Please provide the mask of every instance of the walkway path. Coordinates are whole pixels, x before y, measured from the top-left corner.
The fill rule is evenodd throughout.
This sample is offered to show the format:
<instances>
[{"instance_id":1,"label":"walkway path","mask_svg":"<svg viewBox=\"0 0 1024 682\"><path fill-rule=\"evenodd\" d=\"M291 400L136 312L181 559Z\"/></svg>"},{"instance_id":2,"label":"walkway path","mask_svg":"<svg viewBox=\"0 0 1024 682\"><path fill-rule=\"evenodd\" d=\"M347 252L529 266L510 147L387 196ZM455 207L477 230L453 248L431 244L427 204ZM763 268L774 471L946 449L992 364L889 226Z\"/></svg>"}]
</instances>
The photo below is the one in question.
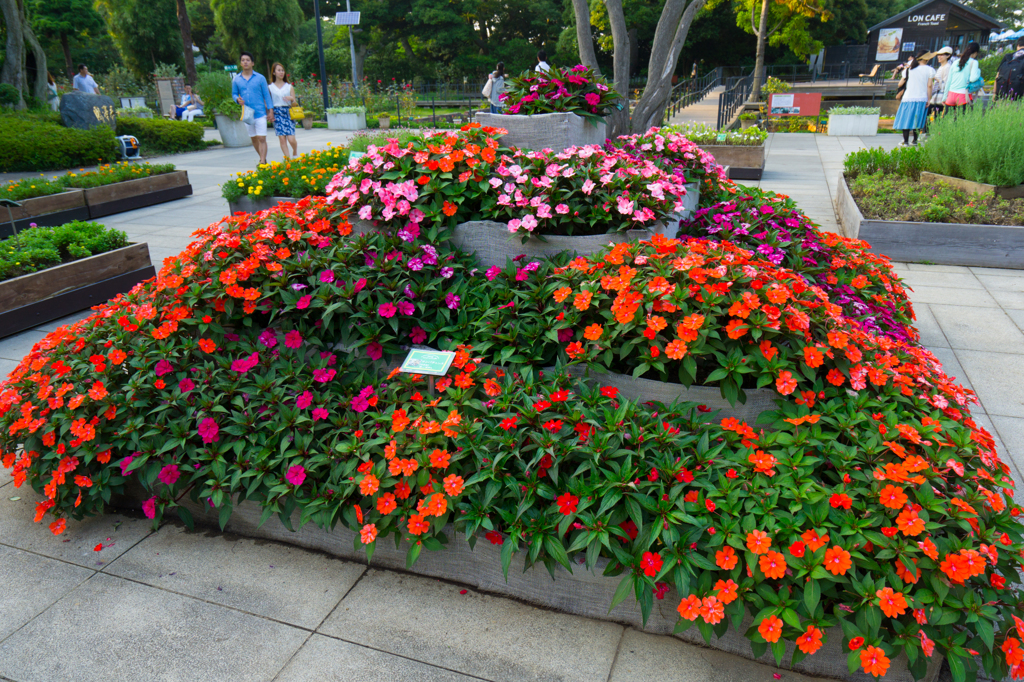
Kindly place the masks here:
<instances>
[{"instance_id":1,"label":"walkway path","mask_svg":"<svg viewBox=\"0 0 1024 682\"><path fill-rule=\"evenodd\" d=\"M0 679L22 682L181 680L196 682L336 680L397 681L522 680L752 682L772 680L772 668L740 658L608 623L551 612L440 581L375 569L285 545L204 531L189 533L169 522L154 532L144 518L114 514L72 523L59 539L31 520L38 495L26 486L16 490L6 469L0 471ZM910 285L923 341L939 357L947 371L978 392L981 402L975 418L993 433L1018 482L1024 456L1024 271L898 264L898 270ZM255 165L252 150L213 149L170 159L189 172L196 193L194 197L111 217L105 221L150 244L155 263L181 250L190 240L190 232L221 217L228 210L218 187L232 172ZM844 152L868 144L894 145L895 136L864 139L794 134L771 136L763 187L782 190L795 197L816 221L834 230L831 201ZM5 375L55 323L0 341L0 374ZM344 139L332 131L300 131L301 150ZM784 671L784 682L809 682L809 678Z\"/></svg>"},{"instance_id":2,"label":"walkway path","mask_svg":"<svg viewBox=\"0 0 1024 682\"><path fill-rule=\"evenodd\" d=\"M681 110L669 120L669 124L692 123L702 123L717 129L717 121L719 97L724 90L725 86L719 86L714 89L702 100Z\"/></svg>"}]
</instances>

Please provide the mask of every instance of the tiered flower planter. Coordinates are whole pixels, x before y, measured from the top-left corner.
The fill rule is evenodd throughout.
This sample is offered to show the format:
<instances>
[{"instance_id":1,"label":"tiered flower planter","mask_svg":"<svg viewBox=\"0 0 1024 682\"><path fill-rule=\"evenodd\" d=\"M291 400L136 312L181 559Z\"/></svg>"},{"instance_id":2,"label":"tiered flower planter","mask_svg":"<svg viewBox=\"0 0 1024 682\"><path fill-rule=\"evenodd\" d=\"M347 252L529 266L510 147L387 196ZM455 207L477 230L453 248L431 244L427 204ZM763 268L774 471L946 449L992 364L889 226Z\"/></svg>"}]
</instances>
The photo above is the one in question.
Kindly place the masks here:
<instances>
[{"instance_id":1,"label":"tiered flower planter","mask_svg":"<svg viewBox=\"0 0 1024 682\"><path fill-rule=\"evenodd\" d=\"M0 282L0 339L102 303L117 295L128 291L138 283L154 276L156 272L151 262L147 244L140 243Z\"/></svg>"},{"instance_id":2,"label":"tiered flower planter","mask_svg":"<svg viewBox=\"0 0 1024 682\"><path fill-rule=\"evenodd\" d=\"M531 115L511 115L482 113L475 114L476 121L482 125L506 129L509 133L500 138L504 146L537 151L548 148L558 153L569 147L588 145L603 145L607 137L607 124L603 121L597 123L568 112Z\"/></svg>"},{"instance_id":3,"label":"tiered flower planter","mask_svg":"<svg viewBox=\"0 0 1024 682\"><path fill-rule=\"evenodd\" d=\"M335 130L347 130L351 131L358 130L362 130L366 128L366 118L365 111L361 113L327 113L327 120L328 129Z\"/></svg>"}]
</instances>

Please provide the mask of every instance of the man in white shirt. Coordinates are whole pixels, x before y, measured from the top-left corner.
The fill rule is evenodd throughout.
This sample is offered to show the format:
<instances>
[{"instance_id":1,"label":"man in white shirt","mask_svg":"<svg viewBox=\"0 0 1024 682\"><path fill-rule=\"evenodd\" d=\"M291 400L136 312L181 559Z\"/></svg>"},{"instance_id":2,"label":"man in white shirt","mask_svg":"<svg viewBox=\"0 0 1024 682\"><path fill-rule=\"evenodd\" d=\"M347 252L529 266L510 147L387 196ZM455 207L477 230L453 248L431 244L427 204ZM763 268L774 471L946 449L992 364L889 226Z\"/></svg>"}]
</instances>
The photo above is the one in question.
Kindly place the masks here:
<instances>
[{"instance_id":1,"label":"man in white shirt","mask_svg":"<svg viewBox=\"0 0 1024 682\"><path fill-rule=\"evenodd\" d=\"M87 94L99 94L99 87L89 72L88 67L84 64L80 64L78 72L73 79L73 88Z\"/></svg>"},{"instance_id":2,"label":"man in white shirt","mask_svg":"<svg viewBox=\"0 0 1024 682\"><path fill-rule=\"evenodd\" d=\"M547 56L545 50L540 50L537 54L538 63L535 68L536 71L542 73L546 73L550 71L551 67L546 61Z\"/></svg>"}]
</instances>

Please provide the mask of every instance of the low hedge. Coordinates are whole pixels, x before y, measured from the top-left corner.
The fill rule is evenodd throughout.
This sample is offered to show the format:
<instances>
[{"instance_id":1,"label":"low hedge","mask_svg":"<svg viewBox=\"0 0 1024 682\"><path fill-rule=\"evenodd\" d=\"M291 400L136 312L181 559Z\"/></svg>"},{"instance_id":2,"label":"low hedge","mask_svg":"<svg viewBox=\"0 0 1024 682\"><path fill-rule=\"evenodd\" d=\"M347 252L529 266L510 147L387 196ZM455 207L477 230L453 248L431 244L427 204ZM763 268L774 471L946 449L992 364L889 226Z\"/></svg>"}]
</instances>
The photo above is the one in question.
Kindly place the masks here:
<instances>
[{"instance_id":1,"label":"low hedge","mask_svg":"<svg viewBox=\"0 0 1024 682\"><path fill-rule=\"evenodd\" d=\"M0 135L4 141L4 153L0 155L0 172L42 171L94 165L111 161L117 158L120 152L112 130L105 125L88 130L75 129L33 118L4 115L0 117Z\"/></svg>"},{"instance_id":2,"label":"low hedge","mask_svg":"<svg viewBox=\"0 0 1024 682\"><path fill-rule=\"evenodd\" d=\"M137 138L143 152L174 153L201 150L207 148L204 139L204 127L200 123L152 118L124 117L117 120L117 135L132 135Z\"/></svg>"},{"instance_id":3,"label":"low hedge","mask_svg":"<svg viewBox=\"0 0 1024 682\"><path fill-rule=\"evenodd\" d=\"M0 242L0 281L39 271L65 263L118 249L128 245L126 233L92 222L73 221L60 226L30 228Z\"/></svg>"}]
</instances>

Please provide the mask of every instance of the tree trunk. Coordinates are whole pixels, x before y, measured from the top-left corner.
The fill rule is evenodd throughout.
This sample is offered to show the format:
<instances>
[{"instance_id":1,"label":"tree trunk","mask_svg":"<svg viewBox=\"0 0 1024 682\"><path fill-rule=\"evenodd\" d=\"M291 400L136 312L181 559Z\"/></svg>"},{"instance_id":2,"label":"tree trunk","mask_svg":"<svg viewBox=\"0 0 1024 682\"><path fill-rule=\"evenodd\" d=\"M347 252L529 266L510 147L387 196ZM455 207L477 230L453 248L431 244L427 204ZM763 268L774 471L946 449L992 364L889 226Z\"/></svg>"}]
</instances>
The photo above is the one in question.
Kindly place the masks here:
<instances>
[{"instance_id":1,"label":"tree trunk","mask_svg":"<svg viewBox=\"0 0 1024 682\"><path fill-rule=\"evenodd\" d=\"M186 74L186 83L195 86L197 79L197 75L193 50L193 44L191 30L191 23L188 14L185 0L177 0L177 15L182 42Z\"/></svg>"},{"instance_id":2,"label":"tree trunk","mask_svg":"<svg viewBox=\"0 0 1024 682\"><path fill-rule=\"evenodd\" d=\"M628 133L630 125L629 98L630 57L629 36L626 26L622 4L622 0L605 0L613 38L614 52L613 62L614 66L614 88L623 98L625 104L622 109L607 117L608 131L608 137L614 138Z\"/></svg>"},{"instance_id":3,"label":"tree trunk","mask_svg":"<svg viewBox=\"0 0 1024 682\"><path fill-rule=\"evenodd\" d=\"M32 93L36 100L42 103L46 103L49 93L47 77L48 73L46 54L31 28L30 24L22 11L22 30L25 42L33 54L36 71L36 75L34 84L29 83L27 71L25 73L24 82L26 89L32 86Z\"/></svg>"},{"instance_id":4,"label":"tree trunk","mask_svg":"<svg viewBox=\"0 0 1024 682\"><path fill-rule=\"evenodd\" d=\"M414 53L412 49L407 36L402 36L401 40L401 44L406 54L406 59L411 63L415 63L416 58Z\"/></svg>"},{"instance_id":5,"label":"tree trunk","mask_svg":"<svg viewBox=\"0 0 1024 682\"><path fill-rule=\"evenodd\" d=\"M2 9L5 24L7 28L6 45L6 57L0 75L0 82L9 84L17 88L22 97L16 108L24 108L25 104L23 99L25 51L21 8L19 6L17 0L0 0L0 9Z\"/></svg>"},{"instance_id":6,"label":"tree trunk","mask_svg":"<svg viewBox=\"0 0 1024 682\"><path fill-rule=\"evenodd\" d=\"M764 60L766 40L768 11L769 7L769 0L762 0L762 4L759 27L756 33L757 41L755 68L751 93L749 101L754 102L759 101L762 82L762 72L764 68Z\"/></svg>"},{"instance_id":7,"label":"tree trunk","mask_svg":"<svg viewBox=\"0 0 1024 682\"><path fill-rule=\"evenodd\" d=\"M580 63L591 68L597 73L601 73L596 57L591 28L590 17L590 10L588 0L572 0L576 22L576 30Z\"/></svg>"},{"instance_id":8,"label":"tree trunk","mask_svg":"<svg viewBox=\"0 0 1024 682\"><path fill-rule=\"evenodd\" d=\"M631 127L633 133L642 133L647 131L650 127L661 123L672 92L672 79L681 50L686 40L689 29L697 13L704 7L706 0L676 0L667 0L657 27L648 68L648 80L642 97L633 111Z\"/></svg>"},{"instance_id":9,"label":"tree trunk","mask_svg":"<svg viewBox=\"0 0 1024 682\"><path fill-rule=\"evenodd\" d=\"M65 63L65 68L69 81L73 80L75 72L73 68L73 63L69 43L69 39L67 34L60 34L60 40L63 52Z\"/></svg>"}]
</instances>

